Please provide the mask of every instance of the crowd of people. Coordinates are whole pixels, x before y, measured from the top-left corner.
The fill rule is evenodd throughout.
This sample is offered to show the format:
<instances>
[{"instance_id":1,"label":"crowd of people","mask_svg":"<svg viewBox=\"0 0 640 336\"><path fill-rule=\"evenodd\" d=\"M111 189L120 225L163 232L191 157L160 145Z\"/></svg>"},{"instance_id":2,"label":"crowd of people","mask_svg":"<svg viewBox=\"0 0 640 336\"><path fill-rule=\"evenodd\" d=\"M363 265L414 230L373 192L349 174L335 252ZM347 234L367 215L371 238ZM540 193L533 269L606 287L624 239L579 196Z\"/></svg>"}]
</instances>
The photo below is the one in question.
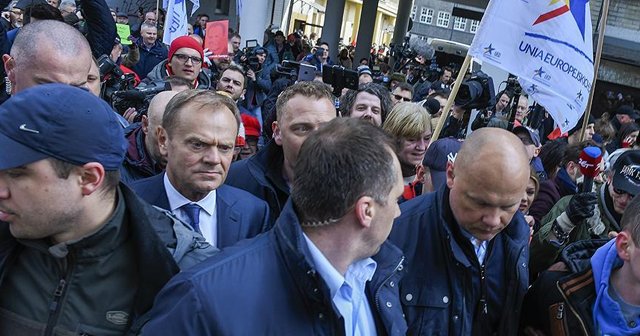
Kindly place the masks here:
<instances>
[{"instance_id":1,"label":"crowd of people","mask_svg":"<svg viewBox=\"0 0 640 336\"><path fill-rule=\"evenodd\" d=\"M243 37L230 29L223 58L203 46L209 15L198 15L187 34L163 45L163 13L152 9L135 17L110 9L104 0L23 0L1 2L7 13L0 27L5 79L0 115L0 335L126 335L234 335L238 334L331 335L640 335L640 171L639 116L631 97L611 98L590 116L565 134L555 127L549 113L512 86L500 91L488 105L473 109L463 103L444 110L459 69L453 64L428 75L407 69L395 73L376 47L372 58L354 62L350 47L342 48L335 63L356 71L359 85L341 91L323 82L324 66L335 64L328 55L334 46L313 35L266 31L260 45L241 49ZM106 86L119 78L131 78L135 89L122 91L129 99L142 96L146 105L126 105L119 111ZM315 68L315 79L298 81L279 67L286 60ZM127 44L117 35L116 24L131 26ZM444 125L439 139L431 141L438 124ZM118 69L104 72L106 58Z\"/></svg>"}]
</instances>

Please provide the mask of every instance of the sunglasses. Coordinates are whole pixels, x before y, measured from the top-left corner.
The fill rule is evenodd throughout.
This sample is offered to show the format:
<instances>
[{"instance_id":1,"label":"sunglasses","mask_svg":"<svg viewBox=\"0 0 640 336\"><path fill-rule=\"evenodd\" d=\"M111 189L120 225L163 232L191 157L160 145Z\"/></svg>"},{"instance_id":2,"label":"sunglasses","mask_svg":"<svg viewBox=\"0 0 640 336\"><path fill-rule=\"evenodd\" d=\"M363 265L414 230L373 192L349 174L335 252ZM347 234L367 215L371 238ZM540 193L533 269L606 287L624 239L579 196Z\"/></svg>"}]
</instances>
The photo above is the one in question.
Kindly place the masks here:
<instances>
[{"instance_id":1,"label":"sunglasses","mask_svg":"<svg viewBox=\"0 0 640 336\"><path fill-rule=\"evenodd\" d=\"M632 194L620 189L614 188L613 189L614 193L615 193L621 196L623 195L627 195L633 198L635 195Z\"/></svg>"},{"instance_id":2,"label":"sunglasses","mask_svg":"<svg viewBox=\"0 0 640 336\"><path fill-rule=\"evenodd\" d=\"M411 100L411 98L408 98L395 94L393 95L396 100L401 100L406 102L410 102Z\"/></svg>"},{"instance_id":3,"label":"sunglasses","mask_svg":"<svg viewBox=\"0 0 640 336\"><path fill-rule=\"evenodd\" d=\"M190 56L182 54L174 54L173 56L179 60L179 61L184 63L186 64L188 60L191 60L194 65L201 64L203 60L202 59L202 58L195 56Z\"/></svg>"}]
</instances>

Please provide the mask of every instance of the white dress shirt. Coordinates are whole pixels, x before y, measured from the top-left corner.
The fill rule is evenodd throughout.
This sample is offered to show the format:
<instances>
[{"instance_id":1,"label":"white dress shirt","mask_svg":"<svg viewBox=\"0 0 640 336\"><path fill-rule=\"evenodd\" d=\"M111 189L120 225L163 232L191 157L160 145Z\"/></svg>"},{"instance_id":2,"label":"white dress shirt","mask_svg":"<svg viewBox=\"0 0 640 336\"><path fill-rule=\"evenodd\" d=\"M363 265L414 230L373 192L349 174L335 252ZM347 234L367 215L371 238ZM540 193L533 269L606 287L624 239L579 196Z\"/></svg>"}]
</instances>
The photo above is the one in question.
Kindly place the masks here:
<instances>
[{"instance_id":1,"label":"white dress shirt","mask_svg":"<svg viewBox=\"0 0 640 336\"><path fill-rule=\"evenodd\" d=\"M210 243L212 246L216 246L217 242L217 229L216 206L216 190L213 190L202 199L196 202L192 202L175 189L175 188L171 183L166 173L164 173L164 185L169 202L171 212L184 222L189 223L191 222L186 212L181 207L186 204L194 203L200 206L201 210L199 216L199 227L202 234L206 241Z\"/></svg>"}]
</instances>

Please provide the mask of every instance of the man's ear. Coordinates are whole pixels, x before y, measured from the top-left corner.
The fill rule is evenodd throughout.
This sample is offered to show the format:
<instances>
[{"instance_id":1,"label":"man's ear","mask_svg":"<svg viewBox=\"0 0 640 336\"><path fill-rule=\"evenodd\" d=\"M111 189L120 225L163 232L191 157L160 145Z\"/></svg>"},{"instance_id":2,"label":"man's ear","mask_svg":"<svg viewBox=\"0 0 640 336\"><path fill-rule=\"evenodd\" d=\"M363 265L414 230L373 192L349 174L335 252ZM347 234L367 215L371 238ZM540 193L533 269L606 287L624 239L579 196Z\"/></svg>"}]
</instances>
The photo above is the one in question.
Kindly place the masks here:
<instances>
[{"instance_id":1,"label":"man's ear","mask_svg":"<svg viewBox=\"0 0 640 336\"><path fill-rule=\"evenodd\" d=\"M168 155L168 149L167 151L168 143L168 136L166 130L161 126L159 126L156 131L156 135L159 147L160 154L165 157L169 156Z\"/></svg>"},{"instance_id":2,"label":"man's ear","mask_svg":"<svg viewBox=\"0 0 640 336\"><path fill-rule=\"evenodd\" d=\"M149 130L149 119L147 115L146 114L141 116L141 124L142 130L145 135L148 134Z\"/></svg>"},{"instance_id":3,"label":"man's ear","mask_svg":"<svg viewBox=\"0 0 640 336\"><path fill-rule=\"evenodd\" d=\"M15 83L15 59L11 56L5 53L2 57L3 62L5 71L11 83ZM14 89L12 89L12 92L14 92Z\"/></svg>"},{"instance_id":4,"label":"man's ear","mask_svg":"<svg viewBox=\"0 0 640 336\"><path fill-rule=\"evenodd\" d=\"M619 232L615 239L615 243L618 256L624 261L626 262L630 261L631 257L631 249L636 248L631 236L631 235L628 231L622 230L624 231Z\"/></svg>"},{"instance_id":5,"label":"man's ear","mask_svg":"<svg viewBox=\"0 0 640 336\"><path fill-rule=\"evenodd\" d=\"M91 162L85 164L79 168L79 179L82 191L82 195L86 196L90 195L100 188L104 181L105 175L105 170L102 164L95 162Z\"/></svg>"},{"instance_id":6,"label":"man's ear","mask_svg":"<svg viewBox=\"0 0 640 336\"><path fill-rule=\"evenodd\" d=\"M375 203L374 199L368 196L364 196L359 198L356 202L354 209L356 217L360 225L367 228L371 226L373 218L374 218L376 210L374 204Z\"/></svg>"},{"instance_id":7,"label":"man's ear","mask_svg":"<svg viewBox=\"0 0 640 336\"><path fill-rule=\"evenodd\" d=\"M450 161L447 162L446 171L446 182L449 189L451 189L453 186L455 174L454 173L454 163Z\"/></svg>"},{"instance_id":8,"label":"man's ear","mask_svg":"<svg viewBox=\"0 0 640 336\"><path fill-rule=\"evenodd\" d=\"M272 125L273 137L277 145L282 146L282 137L280 127L278 121L273 121Z\"/></svg>"}]
</instances>

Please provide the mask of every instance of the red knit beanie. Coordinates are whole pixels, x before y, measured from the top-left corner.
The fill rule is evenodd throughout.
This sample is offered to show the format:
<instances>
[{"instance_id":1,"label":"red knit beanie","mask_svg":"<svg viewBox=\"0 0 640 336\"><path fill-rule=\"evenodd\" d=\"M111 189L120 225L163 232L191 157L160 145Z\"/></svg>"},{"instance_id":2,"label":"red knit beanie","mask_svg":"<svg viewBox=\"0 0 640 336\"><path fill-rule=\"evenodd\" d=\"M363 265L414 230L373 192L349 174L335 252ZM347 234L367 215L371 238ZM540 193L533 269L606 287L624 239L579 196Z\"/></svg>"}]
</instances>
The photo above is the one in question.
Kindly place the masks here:
<instances>
[{"instance_id":1,"label":"red knit beanie","mask_svg":"<svg viewBox=\"0 0 640 336\"><path fill-rule=\"evenodd\" d=\"M204 59L204 55L203 48L194 38L187 36L182 36L177 38L171 43L168 54L168 60L170 61L172 58L174 53L178 50L182 48L188 48L196 50L200 55L200 57Z\"/></svg>"}]
</instances>

